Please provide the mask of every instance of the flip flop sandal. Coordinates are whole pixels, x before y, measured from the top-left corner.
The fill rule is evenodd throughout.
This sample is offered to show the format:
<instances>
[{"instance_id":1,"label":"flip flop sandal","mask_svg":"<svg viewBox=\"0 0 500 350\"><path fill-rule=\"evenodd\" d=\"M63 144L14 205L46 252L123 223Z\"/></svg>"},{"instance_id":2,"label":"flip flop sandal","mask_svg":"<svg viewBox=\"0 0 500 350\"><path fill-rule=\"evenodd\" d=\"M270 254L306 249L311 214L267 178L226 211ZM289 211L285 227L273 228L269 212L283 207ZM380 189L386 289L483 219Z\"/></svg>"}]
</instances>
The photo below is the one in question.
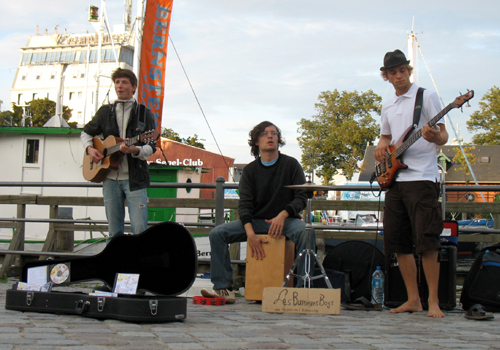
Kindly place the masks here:
<instances>
[{"instance_id":1,"label":"flip flop sandal","mask_svg":"<svg viewBox=\"0 0 500 350\"><path fill-rule=\"evenodd\" d=\"M465 314L465 318L475 320L489 320L494 318L495 317L491 314L486 314L484 307L480 304L474 304L467 310Z\"/></svg>"},{"instance_id":2,"label":"flip flop sandal","mask_svg":"<svg viewBox=\"0 0 500 350\"><path fill-rule=\"evenodd\" d=\"M375 311L381 311L382 309L382 305L378 304L374 304L364 297L360 297L351 303L346 303L342 304L343 307L349 310L356 310Z\"/></svg>"}]
</instances>

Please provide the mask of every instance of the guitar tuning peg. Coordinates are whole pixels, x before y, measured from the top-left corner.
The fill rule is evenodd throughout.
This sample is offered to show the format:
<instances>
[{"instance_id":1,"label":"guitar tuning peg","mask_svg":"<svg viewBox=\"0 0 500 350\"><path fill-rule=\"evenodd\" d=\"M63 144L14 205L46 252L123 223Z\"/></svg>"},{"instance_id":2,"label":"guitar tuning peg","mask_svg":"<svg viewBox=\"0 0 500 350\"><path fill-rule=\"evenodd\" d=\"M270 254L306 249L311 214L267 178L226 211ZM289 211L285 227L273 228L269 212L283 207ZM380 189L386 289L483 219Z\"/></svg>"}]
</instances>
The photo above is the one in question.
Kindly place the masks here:
<instances>
[{"instance_id":1,"label":"guitar tuning peg","mask_svg":"<svg viewBox=\"0 0 500 350\"><path fill-rule=\"evenodd\" d=\"M463 112L463 103L460 107L460 110L462 114ZM459 93L461 98L463 98L463 95L460 91Z\"/></svg>"}]
</instances>

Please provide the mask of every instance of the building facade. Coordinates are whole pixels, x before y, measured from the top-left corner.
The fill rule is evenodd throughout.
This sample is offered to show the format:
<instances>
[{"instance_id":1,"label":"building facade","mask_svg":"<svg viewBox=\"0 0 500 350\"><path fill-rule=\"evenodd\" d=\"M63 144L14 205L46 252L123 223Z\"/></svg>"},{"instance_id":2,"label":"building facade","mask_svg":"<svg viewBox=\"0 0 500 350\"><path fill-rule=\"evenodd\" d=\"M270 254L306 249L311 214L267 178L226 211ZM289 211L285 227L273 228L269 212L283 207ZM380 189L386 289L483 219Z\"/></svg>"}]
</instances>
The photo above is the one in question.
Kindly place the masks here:
<instances>
[{"instance_id":1,"label":"building facade","mask_svg":"<svg viewBox=\"0 0 500 350\"><path fill-rule=\"evenodd\" d=\"M100 106L116 99L116 95L110 78L112 71L118 67L132 69L134 51L132 34L125 32L116 33L102 35L101 45L98 34L65 34L37 35L29 38L26 45L21 48L22 53L11 90L11 101L17 105L25 107L25 115L29 116L29 109L26 104L35 99L48 99L57 102L60 95L62 104L72 109L72 116L70 122L77 122L79 127L85 125L91 118Z\"/></svg>"}]
</instances>

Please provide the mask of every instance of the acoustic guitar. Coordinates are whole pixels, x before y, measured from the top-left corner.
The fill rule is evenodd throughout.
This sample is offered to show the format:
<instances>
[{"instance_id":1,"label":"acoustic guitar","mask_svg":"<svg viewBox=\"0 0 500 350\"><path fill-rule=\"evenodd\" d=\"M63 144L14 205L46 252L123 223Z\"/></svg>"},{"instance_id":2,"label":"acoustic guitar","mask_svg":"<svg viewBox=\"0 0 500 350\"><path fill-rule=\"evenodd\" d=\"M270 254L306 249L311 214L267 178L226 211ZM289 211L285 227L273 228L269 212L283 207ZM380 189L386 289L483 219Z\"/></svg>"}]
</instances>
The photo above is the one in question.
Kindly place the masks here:
<instances>
[{"instance_id":1,"label":"acoustic guitar","mask_svg":"<svg viewBox=\"0 0 500 350\"><path fill-rule=\"evenodd\" d=\"M163 222L150 227L145 231L136 235L121 235L112 239L100 253L86 257L78 257L62 259L29 261L24 264L21 273L21 281L28 282L28 269L47 265L49 278L55 285L68 285L80 282L97 280L104 282L112 291L117 273L124 273L139 274L138 290L142 290L157 294L172 296L182 294L190 288L196 277L198 262L196 244L192 235L185 227L177 223L169 222ZM57 271L63 271L64 273L57 277Z\"/></svg>"},{"instance_id":2,"label":"acoustic guitar","mask_svg":"<svg viewBox=\"0 0 500 350\"><path fill-rule=\"evenodd\" d=\"M98 138L93 138L93 146L104 156L99 163L94 163L91 157L84 151L83 168L83 175L85 180L98 183L103 181L111 170L118 170L120 158L124 155L120 150L120 145L124 142L128 146L136 144L140 142L145 143L152 141L157 140L160 135L159 130L151 130L129 139L125 141L123 139L113 136L109 136L103 141Z\"/></svg>"},{"instance_id":3,"label":"acoustic guitar","mask_svg":"<svg viewBox=\"0 0 500 350\"><path fill-rule=\"evenodd\" d=\"M394 145L389 146L390 151L385 161L376 165L373 177L376 177L377 181L382 188L387 188L391 187L399 171L408 168L400 159L405 151L419 139L422 135L422 128L417 131L413 134L409 136L414 129L411 125L404 133L398 142ZM435 116L426 124L432 127L444 116L452 109L461 107L466 102L473 98L474 94L474 90L458 97Z\"/></svg>"}]
</instances>

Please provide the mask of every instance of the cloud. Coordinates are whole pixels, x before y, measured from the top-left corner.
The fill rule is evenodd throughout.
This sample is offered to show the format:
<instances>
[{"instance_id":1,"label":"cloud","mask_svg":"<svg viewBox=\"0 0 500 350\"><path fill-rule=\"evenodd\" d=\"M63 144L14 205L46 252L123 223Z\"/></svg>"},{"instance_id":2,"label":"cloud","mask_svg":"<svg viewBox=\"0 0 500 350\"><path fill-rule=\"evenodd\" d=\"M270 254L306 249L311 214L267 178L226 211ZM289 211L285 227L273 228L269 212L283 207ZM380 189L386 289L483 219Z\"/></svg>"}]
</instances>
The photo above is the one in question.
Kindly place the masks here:
<instances>
[{"instance_id":1,"label":"cloud","mask_svg":"<svg viewBox=\"0 0 500 350\"><path fill-rule=\"evenodd\" d=\"M497 0L484 0L478 7L465 0L449 1L422 0L417 6L393 0L385 1L382 6L368 0L340 1L255 0L251 2L228 0L174 1L170 33L190 82L186 77L170 42L167 60L163 127L171 127L183 137L198 134L210 151L218 152L206 122L206 118L223 152L240 162L252 160L247 145L248 131L260 121L270 119L282 129L287 141L284 152L300 159L300 150L297 143L297 123L302 118L309 118L315 113L314 106L321 91L331 90L364 92L371 89L385 99L393 93L391 86L380 78L379 71L385 52L397 49L407 50L407 33L414 27L422 51L445 104L450 103L460 93L471 87L477 92L471 108L451 113L453 123L460 123L460 132L470 140L465 124L469 114L478 108L477 102L498 80L500 70L497 66L500 7ZM55 25L59 22L59 32L79 33L96 31L87 21L87 0L58 1L20 0L3 4L3 15L0 24L0 43L3 53L0 57L0 100L10 100L10 89L20 57L19 49L36 30L54 32ZM106 5L111 22L115 24L122 22L123 1L107 1ZM422 58L419 58L419 84L428 88L436 89ZM191 84L204 112L204 117L193 94Z\"/></svg>"}]
</instances>

